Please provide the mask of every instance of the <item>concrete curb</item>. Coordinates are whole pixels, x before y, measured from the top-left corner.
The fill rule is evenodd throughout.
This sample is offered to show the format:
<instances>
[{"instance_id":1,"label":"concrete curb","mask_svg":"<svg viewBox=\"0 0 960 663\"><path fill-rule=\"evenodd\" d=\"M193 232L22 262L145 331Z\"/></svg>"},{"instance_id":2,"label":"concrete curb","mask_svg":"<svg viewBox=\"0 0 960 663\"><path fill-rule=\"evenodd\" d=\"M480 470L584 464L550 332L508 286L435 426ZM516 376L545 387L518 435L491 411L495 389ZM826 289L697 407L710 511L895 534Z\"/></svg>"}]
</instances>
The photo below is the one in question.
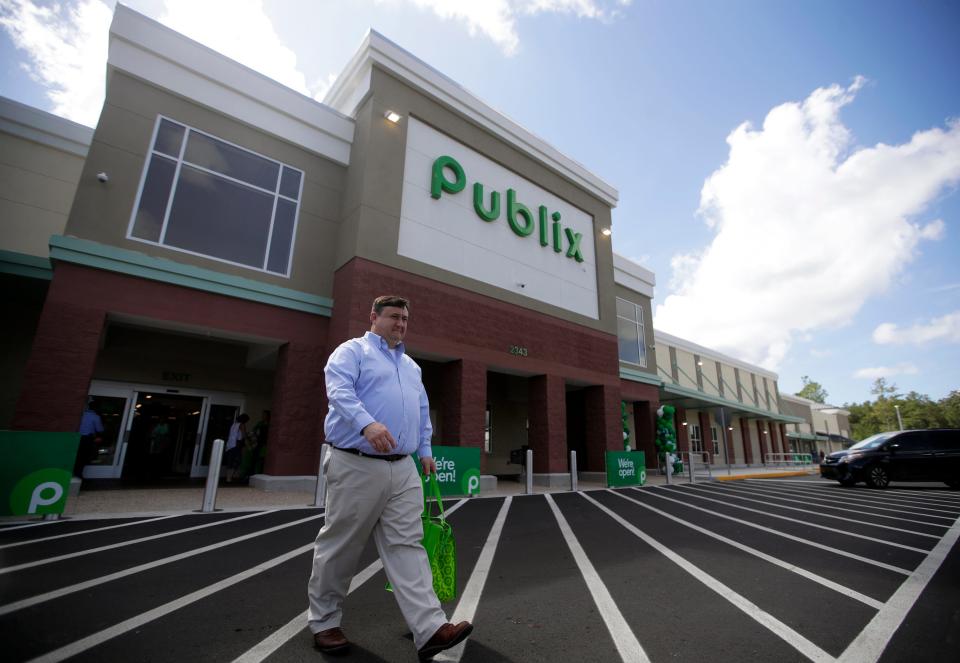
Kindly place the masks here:
<instances>
[{"instance_id":1,"label":"concrete curb","mask_svg":"<svg viewBox=\"0 0 960 663\"><path fill-rule=\"evenodd\" d=\"M797 476L813 476L817 472L809 471L784 471L786 472L745 474L725 476L716 476L712 478L717 481L732 481L748 479L779 478Z\"/></svg>"}]
</instances>

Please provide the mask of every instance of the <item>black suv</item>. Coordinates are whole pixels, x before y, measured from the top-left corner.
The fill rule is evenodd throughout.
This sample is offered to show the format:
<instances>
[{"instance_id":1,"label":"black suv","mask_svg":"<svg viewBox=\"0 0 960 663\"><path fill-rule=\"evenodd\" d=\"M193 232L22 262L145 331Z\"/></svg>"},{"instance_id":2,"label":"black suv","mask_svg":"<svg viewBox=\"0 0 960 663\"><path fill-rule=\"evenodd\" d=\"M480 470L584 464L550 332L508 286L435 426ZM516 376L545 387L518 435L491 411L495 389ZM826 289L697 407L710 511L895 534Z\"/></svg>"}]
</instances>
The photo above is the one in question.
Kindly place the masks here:
<instances>
[{"instance_id":1,"label":"black suv","mask_svg":"<svg viewBox=\"0 0 960 663\"><path fill-rule=\"evenodd\" d=\"M838 480L842 486L851 486L862 480L873 488L884 488L892 481L943 481L953 488L960 489L960 429L930 429L879 433L854 445L848 450L831 453L820 464L820 477Z\"/></svg>"}]
</instances>

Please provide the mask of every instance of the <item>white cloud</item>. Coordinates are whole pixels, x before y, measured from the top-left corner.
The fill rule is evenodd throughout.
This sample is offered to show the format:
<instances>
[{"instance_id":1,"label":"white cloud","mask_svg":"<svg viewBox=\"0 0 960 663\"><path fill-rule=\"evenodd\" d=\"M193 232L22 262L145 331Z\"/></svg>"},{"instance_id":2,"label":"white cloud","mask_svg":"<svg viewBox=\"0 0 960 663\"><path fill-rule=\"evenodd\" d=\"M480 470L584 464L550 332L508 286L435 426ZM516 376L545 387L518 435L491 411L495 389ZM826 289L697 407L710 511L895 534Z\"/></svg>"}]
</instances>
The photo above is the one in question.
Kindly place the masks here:
<instances>
[{"instance_id":1,"label":"white cloud","mask_svg":"<svg viewBox=\"0 0 960 663\"><path fill-rule=\"evenodd\" d=\"M891 367L886 367L882 366L858 369L853 375L856 378L866 379L889 378L899 375L913 375L919 372L917 368L914 364L907 362L903 362Z\"/></svg>"},{"instance_id":2,"label":"white cloud","mask_svg":"<svg viewBox=\"0 0 960 663\"><path fill-rule=\"evenodd\" d=\"M960 343L960 310L941 317L933 319L928 323L916 324L910 327L902 328L893 323L883 323L875 329L872 336L875 343L880 344L908 344L921 345L932 341L941 340L953 343Z\"/></svg>"},{"instance_id":3,"label":"white cloud","mask_svg":"<svg viewBox=\"0 0 960 663\"><path fill-rule=\"evenodd\" d=\"M307 96L317 98L329 88L329 83L322 81L312 86L308 85L304 73L299 69L296 53L286 45L274 29L272 21L264 9L262 0L165 0L164 9L159 20L170 28Z\"/></svg>"},{"instance_id":4,"label":"white cloud","mask_svg":"<svg viewBox=\"0 0 960 663\"><path fill-rule=\"evenodd\" d=\"M5 0L0 11L0 23L10 36L14 46L30 54L30 61L23 65L31 77L46 88L53 113L89 126L96 124L103 102L109 26L112 18L112 6L98 0L84 0L68 5L59 3L40 6L25 0Z\"/></svg>"},{"instance_id":5,"label":"white cloud","mask_svg":"<svg viewBox=\"0 0 960 663\"><path fill-rule=\"evenodd\" d=\"M550 13L573 15L578 18L598 20L611 20L619 15L619 9L607 7L612 3L593 0L486 0L479 2L472 0L404 0L422 9L428 9L442 19L464 22L471 37L481 33L495 43L506 56L516 54L520 42L517 23L519 17ZM619 0L615 5L627 7L633 0ZM378 0L383 3L394 3L399 0Z\"/></svg>"},{"instance_id":6,"label":"white cloud","mask_svg":"<svg viewBox=\"0 0 960 663\"><path fill-rule=\"evenodd\" d=\"M865 80L859 77L848 87L833 86L816 90L802 102L785 103L769 111L760 130L743 123L728 136L729 158L703 184L699 213L716 234L709 247L673 258L672 292L656 310L655 327L775 370L795 340L814 330L848 324L868 298L884 291L893 279L917 255L919 242L943 238L945 224L940 219L924 224L916 218L939 193L960 181L960 120L914 134L908 143L852 149L850 132L839 119L840 110L852 101Z\"/></svg>"}]
</instances>

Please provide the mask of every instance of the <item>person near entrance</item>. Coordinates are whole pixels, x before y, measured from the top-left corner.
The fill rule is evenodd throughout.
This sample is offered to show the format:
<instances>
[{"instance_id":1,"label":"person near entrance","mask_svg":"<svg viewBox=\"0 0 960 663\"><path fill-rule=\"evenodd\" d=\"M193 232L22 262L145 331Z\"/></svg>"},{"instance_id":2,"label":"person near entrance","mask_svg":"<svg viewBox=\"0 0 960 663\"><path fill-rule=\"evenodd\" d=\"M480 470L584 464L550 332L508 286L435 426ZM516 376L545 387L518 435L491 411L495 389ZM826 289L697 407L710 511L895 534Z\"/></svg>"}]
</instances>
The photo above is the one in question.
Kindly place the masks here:
<instances>
[{"instance_id":1,"label":"person near entrance","mask_svg":"<svg viewBox=\"0 0 960 663\"><path fill-rule=\"evenodd\" d=\"M247 438L246 424L249 420L249 416L245 413L240 413L230 429L225 447L224 457L224 461L227 468L227 482L232 481L238 473L243 451Z\"/></svg>"},{"instance_id":2,"label":"person near entrance","mask_svg":"<svg viewBox=\"0 0 960 663\"><path fill-rule=\"evenodd\" d=\"M411 454L418 453L425 475L437 473L432 455L428 397L422 383L420 367L405 353L404 339L410 311L408 300L394 295L375 298L369 317L371 328L364 336L343 342L330 356L324 371L329 407L324 426L325 442L333 447L325 457L323 470L327 485L326 520L315 541L313 568L308 584L309 624L316 648L325 653L345 653L350 644L341 628L342 604L365 544L372 533L384 569L421 659L427 659L467 639L474 627L467 621L449 624L433 589L428 557L421 543L423 532L421 518L424 491Z\"/></svg>"},{"instance_id":3,"label":"person near entrance","mask_svg":"<svg viewBox=\"0 0 960 663\"><path fill-rule=\"evenodd\" d=\"M101 440L104 429L101 417L94 407L93 400L89 399L82 414L79 430L80 440L73 470L73 475L82 478L83 467L97 456L97 446Z\"/></svg>"}]
</instances>

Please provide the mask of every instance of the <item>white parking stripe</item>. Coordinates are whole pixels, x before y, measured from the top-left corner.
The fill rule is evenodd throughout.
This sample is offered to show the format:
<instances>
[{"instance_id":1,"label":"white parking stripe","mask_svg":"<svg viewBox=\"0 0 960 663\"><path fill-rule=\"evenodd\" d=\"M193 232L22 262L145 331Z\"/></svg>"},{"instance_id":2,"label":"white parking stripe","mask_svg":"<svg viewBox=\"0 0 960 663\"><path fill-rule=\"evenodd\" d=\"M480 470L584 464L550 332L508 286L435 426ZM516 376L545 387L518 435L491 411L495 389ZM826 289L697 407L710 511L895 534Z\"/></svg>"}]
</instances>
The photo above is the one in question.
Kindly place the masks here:
<instances>
[{"instance_id":1,"label":"white parking stripe","mask_svg":"<svg viewBox=\"0 0 960 663\"><path fill-rule=\"evenodd\" d=\"M275 651L306 628L309 617L309 609L299 614L282 627L240 656L231 663L260 663ZM348 595L354 591L382 569L382 563L378 558L352 579L348 589Z\"/></svg>"},{"instance_id":2,"label":"white parking stripe","mask_svg":"<svg viewBox=\"0 0 960 663\"><path fill-rule=\"evenodd\" d=\"M235 659L233 663L259 663L268 657L307 627L308 611L304 611L295 617L282 627ZM348 595L368 580L382 568L382 562L378 559L353 578L348 590ZM466 503L467 499L461 499L453 506L445 510L445 515L449 516Z\"/></svg>"},{"instance_id":3,"label":"white parking stripe","mask_svg":"<svg viewBox=\"0 0 960 663\"><path fill-rule=\"evenodd\" d=\"M698 567L637 528L617 514L584 493L579 493L585 498L629 531L659 552L688 573L794 648L803 655L815 662L831 662L835 660L830 654L726 585L703 571Z\"/></svg>"},{"instance_id":4,"label":"white parking stripe","mask_svg":"<svg viewBox=\"0 0 960 663\"><path fill-rule=\"evenodd\" d=\"M606 625L623 662L649 663L648 657L611 596L605 585L549 493L544 496L558 523L562 534L582 575L588 589ZM590 501L596 503L590 498L586 498Z\"/></svg>"},{"instance_id":5,"label":"white parking stripe","mask_svg":"<svg viewBox=\"0 0 960 663\"><path fill-rule=\"evenodd\" d=\"M939 540L942 536L866 521L858 520L847 517L818 512L813 512L808 508L793 507L774 503L768 500L794 501L769 494L767 501L735 494L746 492L752 495L756 495L758 491L750 491L746 489L724 487L712 487L708 489L731 498L763 504L772 507L800 512L812 516L835 519L848 523L854 523L906 533L913 535ZM854 510L841 508L840 510L858 513L863 513ZM761 495L766 494L760 491Z\"/></svg>"},{"instance_id":6,"label":"white parking stripe","mask_svg":"<svg viewBox=\"0 0 960 663\"><path fill-rule=\"evenodd\" d=\"M274 509L260 512L256 512L233 518L227 518L204 524L148 536L98 547L38 560L0 569L0 575L47 564L114 549L198 530L231 523L250 518L266 515L278 511Z\"/></svg>"},{"instance_id":7,"label":"white parking stripe","mask_svg":"<svg viewBox=\"0 0 960 663\"><path fill-rule=\"evenodd\" d=\"M817 542L809 540L741 519L666 496L657 491L647 489L643 490L631 489L638 493L673 502L688 508L697 510L715 516L745 525L771 534L852 559L874 566L905 575L910 575L910 570L892 565L821 544Z\"/></svg>"},{"instance_id":8,"label":"white parking stripe","mask_svg":"<svg viewBox=\"0 0 960 663\"><path fill-rule=\"evenodd\" d=\"M777 495L785 495L825 503L829 505L842 504L855 507L868 508L874 510L866 513L874 515L873 511L881 511L918 516L926 518L947 521L943 524L926 521L914 521L945 528L949 528L955 516L945 516L904 510L903 507L897 508L890 508L878 505L874 502L869 500L840 500L834 499L829 496L810 496L817 495L816 491L791 490L779 487L763 488L758 487L753 484L749 484L749 488L739 488L743 490L752 490L766 494ZM899 516L882 516L899 518Z\"/></svg>"},{"instance_id":9,"label":"white parking stripe","mask_svg":"<svg viewBox=\"0 0 960 663\"><path fill-rule=\"evenodd\" d=\"M884 606L848 646L838 659L843 663L874 663L879 660L890 640L901 624L960 536L960 527L956 522L930 554L888 600Z\"/></svg>"},{"instance_id":10,"label":"white parking stripe","mask_svg":"<svg viewBox=\"0 0 960 663\"><path fill-rule=\"evenodd\" d=\"M28 540L0 545L0 550L10 548L46 541L87 534L93 534L109 530L148 523L152 523L171 518L177 517L181 514L173 514L171 515L145 519L114 525L71 532ZM8 530L0 530L1 533Z\"/></svg>"},{"instance_id":11,"label":"white parking stripe","mask_svg":"<svg viewBox=\"0 0 960 663\"><path fill-rule=\"evenodd\" d=\"M158 607L125 620L91 635L35 658L27 663L56 663L81 653L128 632L247 579L257 574L270 569L307 552L313 549L312 542L239 573L195 591Z\"/></svg>"},{"instance_id":12,"label":"white parking stripe","mask_svg":"<svg viewBox=\"0 0 960 663\"><path fill-rule=\"evenodd\" d=\"M845 488L829 486L825 486L818 489L798 488L798 490L817 492L847 499L854 499L897 506L917 508L936 512L953 514L955 518L960 511L960 505L935 498L927 498L908 491L898 492L889 489L864 491L852 488ZM771 479L754 480L749 478L747 481L762 486L761 482L776 481ZM936 508L938 507L954 507L952 508Z\"/></svg>"},{"instance_id":13,"label":"white parking stripe","mask_svg":"<svg viewBox=\"0 0 960 663\"><path fill-rule=\"evenodd\" d=\"M675 516L616 491L607 490L611 493L621 498L683 525L710 537L727 544L776 566L784 569L869 606L875 609L879 609L883 603L852 589L762 552Z\"/></svg>"},{"instance_id":14,"label":"white parking stripe","mask_svg":"<svg viewBox=\"0 0 960 663\"><path fill-rule=\"evenodd\" d=\"M157 567L179 561L220 548L247 540L286 528L291 527L322 517L322 513L298 520L248 534L143 564L103 576L0 606L0 616L14 612L34 605L58 598Z\"/></svg>"},{"instance_id":15,"label":"white parking stripe","mask_svg":"<svg viewBox=\"0 0 960 663\"><path fill-rule=\"evenodd\" d=\"M473 622L485 583L489 575L493 560L502 532L503 527L513 498L509 495L505 500L489 533L483 548L460 599L450 620L454 625L464 620ZM460 662L466 645L465 641L452 648L441 653L434 657L434 661Z\"/></svg>"},{"instance_id":16,"label":"white parking stripe","mask_svg":"<svg viewBox=\"0 0 960 663\"><path fill-rule=\"evenodd\" d=\"M927 554L930 550L897 543L874 537L841 530L827 526L809 522L735 504L694 493L691 497L711 501L730 507L797 524L824 530L843 536L866 540L923 554ZM684 486L683 492L695 491L702 492L711 492L711 491L692 486ZM749 498L736 497L735 499L745 500Z\"/></svg>"}]
</instances>

